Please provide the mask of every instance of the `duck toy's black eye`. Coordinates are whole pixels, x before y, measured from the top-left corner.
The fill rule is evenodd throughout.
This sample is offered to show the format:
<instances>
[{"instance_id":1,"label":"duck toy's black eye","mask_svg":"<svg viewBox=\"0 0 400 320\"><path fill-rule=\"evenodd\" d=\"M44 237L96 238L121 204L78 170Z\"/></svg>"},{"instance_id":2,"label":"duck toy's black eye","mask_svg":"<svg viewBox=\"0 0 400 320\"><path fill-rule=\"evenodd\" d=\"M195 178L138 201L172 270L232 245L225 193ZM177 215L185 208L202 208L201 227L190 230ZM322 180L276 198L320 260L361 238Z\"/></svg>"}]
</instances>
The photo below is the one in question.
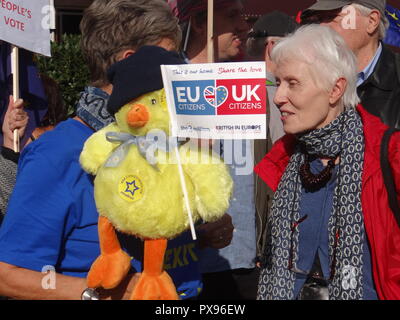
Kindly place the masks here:
<instances>
[{"instance_id":1,"label":"duck toy's black eye","mask_svg":"<svg viewBox=\"0 0 400 320\"><path fill-rule=\"evenodd\" d=\"M157 100L156 99L152 99L151 101L154 106L157 102Z\"/></svg>"}]
</instances>

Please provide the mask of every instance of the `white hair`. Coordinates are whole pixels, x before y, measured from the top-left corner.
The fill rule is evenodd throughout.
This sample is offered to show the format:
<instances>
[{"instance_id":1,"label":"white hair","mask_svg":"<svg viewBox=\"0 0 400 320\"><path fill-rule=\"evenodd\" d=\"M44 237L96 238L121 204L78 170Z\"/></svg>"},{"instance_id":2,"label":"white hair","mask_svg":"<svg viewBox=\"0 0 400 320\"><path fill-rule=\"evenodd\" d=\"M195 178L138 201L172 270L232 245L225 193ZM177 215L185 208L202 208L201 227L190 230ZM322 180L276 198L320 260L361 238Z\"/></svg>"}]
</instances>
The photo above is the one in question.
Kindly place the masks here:
<instances>
[{"instance_id":1,"label":"white hair","mask_svg":"<svg viewBox=\"0 0 400 320\"><path fill-rule=\"evenodd\" d=\"M383 40L385 38L386 32L389 27L390 24L388 19L387 19L386 15L381 13L380 16L380 23L378 29L378 34L379 40ZM361 15L365 17L369 16L370 14L374 9L369 8L362 5L353 3L354 4L348 5L353 7L360 12Z\"/></svg>"},{"instance_id":2,"label":"white hair","mask_svg":"<svg viewBox=\"0 0 400 320\"><path fill-rule=\"evenodd\" d=\"M285 37L276 44L272 51L271 58L274 63L277 64L295 60L304 62L308 65L314 81L318 87L329 92L333 87L338 79L343 78L348 82L342 99L343 107L348 108L355 107L360 101L356 91L357 85L357 61L355 56L340 35L329 27L315 24L301 26L297 31Z\"/></svg>"}]
</instances>

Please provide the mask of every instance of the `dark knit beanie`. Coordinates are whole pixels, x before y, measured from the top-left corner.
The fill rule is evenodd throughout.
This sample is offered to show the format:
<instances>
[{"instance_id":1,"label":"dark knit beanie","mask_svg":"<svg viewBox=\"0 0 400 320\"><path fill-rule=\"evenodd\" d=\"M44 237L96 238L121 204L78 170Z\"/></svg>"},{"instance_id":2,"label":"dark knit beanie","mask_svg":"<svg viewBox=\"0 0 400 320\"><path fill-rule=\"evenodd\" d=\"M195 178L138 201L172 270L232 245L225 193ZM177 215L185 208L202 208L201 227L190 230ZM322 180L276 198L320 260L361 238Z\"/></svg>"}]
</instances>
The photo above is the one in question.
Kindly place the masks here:
<instances>
[{"instance_id":1,"label":"dark knit beanie","mask_svg":"<svg viewBox=\"0 0 400 320\"><path fill-rule=\"evenodd\" d=\"M107 105L108 112L113 115L123 106L130 101L146 93L158 90L163 88L163 84L160 65L168 65L181 64L186 63L179 57L178 53L169 51L157 46L143 46L132 55L112 65L108 71L108 78L113 86L113 90Z\"/></svg>"}]
</instances>

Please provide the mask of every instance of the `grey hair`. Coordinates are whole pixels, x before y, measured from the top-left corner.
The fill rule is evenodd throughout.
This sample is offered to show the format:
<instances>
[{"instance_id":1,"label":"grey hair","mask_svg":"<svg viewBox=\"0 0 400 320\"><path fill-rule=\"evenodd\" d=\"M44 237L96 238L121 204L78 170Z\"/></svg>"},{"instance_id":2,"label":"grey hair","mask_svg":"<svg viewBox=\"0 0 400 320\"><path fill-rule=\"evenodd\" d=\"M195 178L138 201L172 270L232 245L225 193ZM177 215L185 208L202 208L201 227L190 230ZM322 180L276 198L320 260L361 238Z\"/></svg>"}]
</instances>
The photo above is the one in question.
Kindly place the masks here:
<instances>
[{"instance_id":1,"label":"grey hair","mask_svg":"<svg viewBox=\"0 0 400 320\"><path fill-rule=\"evenodd\" d=\"M297 31L280 40L275 46L272 51L271 58L275 64L283 63L293 60L305 62L308 65L314 81L318 87L329 92L333 87L337 80L344 77L348 83L342 98L343 105L346 109L354 107L360 102L356 89L357 87L357 61L355 56L340 35L329 27L315 24L301 26Z\"/></svg>"},{"instance_id":2,"label":"grey hair","mask_svg":"<svg viewBox=\"0 0 400 320\"><path fill-rule=\"evenodd\" d=\"M387 19L386 15L381 13L381 17L380 22L378 29L378 34L379 40L384 40L385 36L390 24L388 19ZM354 3L350 5L360 12L361 15L367 17L374 9L369 8L362 5Z\"/></svg>"},{"instance_id":3,"label":"grey hair","mask_svg":"<svg viewBox=\"0 0 400 320\"><path fill-rule=\"evenodd\" d=\"M81 46L83 54L89 67L92 85L100 87L109 84L106 74L107 70L112 64L116 62L120 53L125 50L136 50L144 45L155 45L165 38L171 39L178 50L181 39L181 33L177 18L172 13L167 3L163 0L95 0L85 11L80 25L80 29L82 34L81 42Z\"/></svg>"}]
</instances>

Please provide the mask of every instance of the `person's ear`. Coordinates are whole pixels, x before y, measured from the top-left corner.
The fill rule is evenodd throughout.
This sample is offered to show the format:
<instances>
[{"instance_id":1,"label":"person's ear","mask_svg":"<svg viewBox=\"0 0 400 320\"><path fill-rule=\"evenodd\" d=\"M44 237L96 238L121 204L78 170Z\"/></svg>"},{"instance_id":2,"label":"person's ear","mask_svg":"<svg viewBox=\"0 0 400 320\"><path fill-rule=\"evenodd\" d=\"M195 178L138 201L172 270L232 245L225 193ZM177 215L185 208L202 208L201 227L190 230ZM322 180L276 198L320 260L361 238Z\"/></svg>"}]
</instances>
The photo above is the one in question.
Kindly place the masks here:
<instances>
[{"instance_id":1,"label":"person's ear","mask_svg":"<svg viewBox=\"0 0 400 320\"><path fill-rule=\"evenodd\" d=\"M368 17L367 31L371 36L379 27L381 19L381 13L377 10L372 10Z\"/></svg>"},{"instance_id":2,"label":"person's ear","mask_svg":"<svg viewBox=\"0 0 400 320\"><path fill-rule=\"evenodd\" d=\"M117 59L117 61L120 61L128 57L134 53L135 53L135 50L131 49L126 49L128 50L124 50L118 54Z\"/></svg>"},{"instance_id":3,"label":"person's ear","mask_svg":"<svg viewBox=\"0 0 400 320\"><path fill-rule=\"evenodd\" d=\"M342 98L345 92L347 85L347 80L344 78L339 78L334 85L329 95L329 103L332 105L336 105L338 101Z\"/></svg>"}]
</instances>

